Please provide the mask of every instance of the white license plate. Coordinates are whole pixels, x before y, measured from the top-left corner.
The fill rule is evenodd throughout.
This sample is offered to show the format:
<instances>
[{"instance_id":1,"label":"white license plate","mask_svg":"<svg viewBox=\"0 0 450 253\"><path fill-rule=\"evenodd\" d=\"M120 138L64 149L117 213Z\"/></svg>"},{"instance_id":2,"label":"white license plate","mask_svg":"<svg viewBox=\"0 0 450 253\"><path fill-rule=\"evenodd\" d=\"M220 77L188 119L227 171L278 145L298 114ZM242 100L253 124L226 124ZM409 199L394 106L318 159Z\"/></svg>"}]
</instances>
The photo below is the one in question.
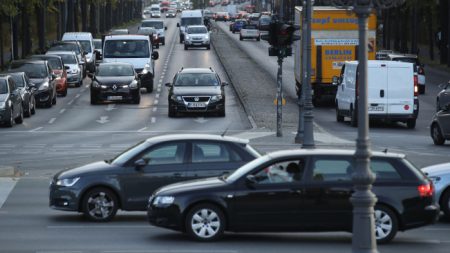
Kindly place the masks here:
<instances>
[{"instance_id":1,"label":"white license plate","mask_svg":"<svg viewBox=\"0 0 450 253\"><path fill-rule=\"evenodd\" d=\"M107 99L110 100L122 100L122 96L108 96Z\"/></svg>"},{"instance_id":2,"label":"white license plate","mask_svg":"<svg viewBox=\"0 0 450 253\"><path fill-rule=\"evenodd\" d=\"M189 103L188 106L190 108L203 108L205 107L205 103Z\"/></svg>"},{"instance_id":3,"label":"white license plate","mask_svg":"<svg viewBox=\"0 0 450 253\"><path fill-rule=\"evenodd\" d=\"M368 109L368 111L384 111L384 106L369 106Z\"/></svg>"}]
</instances>

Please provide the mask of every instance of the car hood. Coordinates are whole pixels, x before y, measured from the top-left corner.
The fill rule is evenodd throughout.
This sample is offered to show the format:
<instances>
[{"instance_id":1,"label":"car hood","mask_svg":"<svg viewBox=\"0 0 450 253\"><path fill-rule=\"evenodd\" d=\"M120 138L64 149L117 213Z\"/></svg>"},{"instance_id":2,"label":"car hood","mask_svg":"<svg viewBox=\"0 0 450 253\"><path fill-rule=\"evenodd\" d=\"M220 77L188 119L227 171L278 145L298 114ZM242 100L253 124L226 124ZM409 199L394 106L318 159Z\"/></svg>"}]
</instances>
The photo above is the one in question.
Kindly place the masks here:
<instances>
[{"instance_id":1,"label":"car hood","mask_svg":"<svg viewBox=\"0 0 450 253\"><path fill-rule=\"evenodd\" d=\"M200 190L203 191L208 191L208 189L214 188L226 185L228 183L218 178L220 177L211 177L213 178L208 178L182 182L168 185L161 188L155 191L155 195L172 195L180 193L186 193L186 192L195 190L196 191Z\"/></svg>"},{"instance_id":2,"label":"car hood","mask_svg":"<svg viewBox=\"0 0 450 253\"><path fill-rule=\"evenodd\" d=\"M55 178L61 179L78 177L87 176L93 174L107 174L111 172L111 169L115 168L115 166L107 163L103 161L98 161L100 162L96 162L85 165L78 167L61 171L57 174L56 174Z\"/></svg>"},{"instance_id":3,"label":"car hood","mask_svg":"<svg viewBox=\"0 0 450 253\"><path fill-rule=\"evenodd\" d=\"M148 64L151 66L151 62L149 58L145 58L145 57L143 58L104 58L103 61L104 62L108 63L113 62L122 62L132 64L135 69L143 69L147 63Z\"/></svg>"},{"instance_id":4,"label":"car hood","mask_svg":"<svg viewBox=\"0 0 450 253\"><path fill-rule=\"evenodd\" d=\"M0 94L0 102L6 101L8 99L8 95L10 94Z\"/></svg>"},{"instance_id":5,"label":"car hood","mask_svg":"<svg viewBox=\"0 0 450 253\"><path fill-rule=\"evenodd\" d=\"M49 79L47 78L30 78L30 82L35 84L36 85L36 89L37 88L42 84L45 82L49 81Z\"/></svg>"},{"instance_id":6,"label":"car hood","mask_svg":"<svg viewBox=\"0 0 450 253\"><path fill-rule=\"evenodd\" d=\"M221 90L220 86L206 86L198 87L192 86L188 86L186 87L173 87L173 94L176 95L217 95L221 94Z\"/></svg>"},{"instance_id":7,"label":"car hood","mask_svg":"<svg viewBox=\"0 0 450 253\"><path fill-rule=\"evenodd\" d=\"M116 84L127 85L131 83L134 79L134 76L97 76L96 75L95 80L101 84L106 85L111 85Z\"/></svg>"},{"instance_id":8,"label":"car hood","mask_svg":"<svg viewBox=\"0 0 450 253\"><path fill-rule=\"evenodd\" d=\"M440 176L446 174L450 174L450 163L441 163L443 164L438 164L430 166L425 167L421 169L427 176Z\"/></svg>"}]
</instances>

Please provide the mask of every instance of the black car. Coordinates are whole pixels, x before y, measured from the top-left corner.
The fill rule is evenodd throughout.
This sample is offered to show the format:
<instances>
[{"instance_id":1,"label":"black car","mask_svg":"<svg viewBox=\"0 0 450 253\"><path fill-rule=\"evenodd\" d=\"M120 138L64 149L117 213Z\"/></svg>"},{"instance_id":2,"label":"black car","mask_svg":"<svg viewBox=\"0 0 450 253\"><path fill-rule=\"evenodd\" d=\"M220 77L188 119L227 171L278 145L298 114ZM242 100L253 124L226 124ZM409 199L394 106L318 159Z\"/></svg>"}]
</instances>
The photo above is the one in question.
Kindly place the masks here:
<instances>
[{"instance_id":1,"label":"black car","mask_svg":"<svg viewBox=\"0 0 450 253\"><path fill-rule=\"evenodd\" d=\"M438 111L445 107L445 105L446 105L450 103L450 80L448 83L440 84L439 86L441 89L436 98L436 111Z\"/></svg>"},{"instance_id":2,"label":"black car","mask_svg":"<svg viewBox=\"0 0 450 253\"><path fill-rule=\"evenodd\" d=\"M107 221L114 217L118 209L130 211L146 211L148 197L158 188L168 184L191 179L218 176L222 174L231 172L260 155L248 144L248 140L213 135L185 134L183 135L168 135L153 137L141 142L120 154L113 159L89 164L84 166L59 172L54 176L50 186L50 206L54 209L83 212L87 218L96 221Z\"/></svg>"},{"instance_id":3,"label":"black car","mask_svg":"<svg viewBox=\"0 0 450 253\"><path fill-rule=\"evenodd\" d=\"M16 85L13 79L9 74L5 76L0 76L0 122L4 124L8 127L13 127L14 122L19 124L23 123L23 114L22 101L21 97L20 90L16 88Z\"/></svg>"},{"instance_id":4,"label":"black car","mask_svg":"<svg viewBox=\"0 0 450 253\"><path fill-rule=\"evenodd\" d=\"M16 85L16 87L19 91L21 96L22 102L23 113L25 117L30 117L30 116L35 114L36 108L35 92L36 90L35 86L29 79L26 73L24 72L10 72L12 73L2 74L5 75L10 75L13 79Z\"/></svg>"},{"instance_id":5,"label":"black car","mask_svg":"<svg viewBox=\"0 0 450 253\"><path fill-rule=\"evenodd\" d=\"M444 144L446 140L450 140L450 102L440 110L434 114L431 124L430 129L430 134L433 141L435 145L442 145Z\"/></svg>"},{"instance_id":6,"label":"black car","mask_svg":"<svg viewBox=\"0 0 450 253\"><path fill-rule=\"evenodd\" d=\"M168 117L174 117L179 113L217 113L220 117L225 117L225 97L224 86L229 84L226 82L221 82L219 75L211 68L182 68L175 76L172 83L166 83L165 86L169 87L168 102L169 106L168 111Z\"/></svg>"},{"instance_id":7,"label":"black car","mask_svg":"<svg viewBox=\"0 0 450 253\"><path fill-rule=\"evenodd\" d=\"M9 69L10 72L25 72L28 76L31 82L35 84L36 89L35 96L37 104L43 105L47 107L50 107L56 103L57 92L56 91L56 75L54 75L48 61L42 60L27 59L23 60L13 61L10 66Z\"/></svg>"},{"instance_id":8,"label":"black car","mask_svg":"<svg viewBox=\"0 0 450 253\"><path fill-rule=\"evenodd\" d=\"M166 186L156 191L149 199L148 216L149 222L153 225L185 232L195 239L202 241L210 241L219 238L226 231L245 232L253 232L352 231L353 209L350 199L353 192L352 174L355 164L353 150L334 150L316 149L314 150L294 150L274 152L254 160L241 167L229 176L190 181ZM409 162L404 155L374 151L371 160L371 168L376 177L372 189L378 200L374 208L375 214L375 236L379 243L387 242L394 238L397 232L430 224L436 221L439 213L439 207L434 198L433 186L430 180Z\"/></svg>"},{"instance_id":9,"label":"black car","mask_svg":"<svg viewBox=\"0 0 450 253\"><path fill-rule=\"evenodd\" d=\"M128 63L102 63L97 66L95 74L91 75L92 81L90 88L90 98L91 104L96 104L101 101L130 101L135 104L139 104L141 96L140 91L141 84L137 74L134 69L133 65Z\"/></svg>"}]
</instances>

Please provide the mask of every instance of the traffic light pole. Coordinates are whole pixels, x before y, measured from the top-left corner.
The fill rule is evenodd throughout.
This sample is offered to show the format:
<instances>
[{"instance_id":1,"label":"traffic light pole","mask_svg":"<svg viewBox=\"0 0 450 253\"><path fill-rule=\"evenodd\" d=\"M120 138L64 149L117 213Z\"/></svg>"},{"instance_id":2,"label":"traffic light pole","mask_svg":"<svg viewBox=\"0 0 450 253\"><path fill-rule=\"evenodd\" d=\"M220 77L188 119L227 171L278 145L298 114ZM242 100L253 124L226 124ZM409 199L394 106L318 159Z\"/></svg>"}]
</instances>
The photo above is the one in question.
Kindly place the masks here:
<instances>
[{"instance_id":1,"label":"traffic light pole","mask_svg":"<svg viewBox=\"0 0 450 253\"><path fill-rule=\"evenodd\" d=\"M282 137L282 102L283 97L282 90L282 66L284 55L283 49L279 49L278 57L278 61L277 84L277 137Z\"/></svg>"}]
</instances>

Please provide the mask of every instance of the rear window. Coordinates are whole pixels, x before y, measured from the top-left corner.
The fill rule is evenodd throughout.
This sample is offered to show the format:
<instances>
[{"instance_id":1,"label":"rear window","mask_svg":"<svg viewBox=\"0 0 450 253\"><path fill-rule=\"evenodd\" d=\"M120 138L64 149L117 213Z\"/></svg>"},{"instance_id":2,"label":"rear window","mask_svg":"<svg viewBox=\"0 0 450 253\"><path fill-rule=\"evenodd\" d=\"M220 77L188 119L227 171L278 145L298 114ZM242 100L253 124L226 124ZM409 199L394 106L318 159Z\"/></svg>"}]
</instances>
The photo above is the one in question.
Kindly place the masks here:
<instances>
[{"instance_id":1,"label":"rear window","mask_svg":"<svg viewBox=\"0 0 450 253\"><path fill-rule=\"evenodd\" d=\"M77 60L75 55L65 54L60 54L62 55L58 55L62 58L63 64L77 64Z\"/></svg>"},{"instance_id":2,"label":"rear window","mask_svg":"<svg viewBox=\"0 0 450 253\"><path fill-rule=\"evenodd\" d=\"M47 50L50 51L73 51L77 53L77 54L81 53L80 50L80 48L75 44L58 44L53 46Z\"/></svg>"},{"instance_id":3,"label":"rear window","mask_svg":"<svg viewBox=\"0 0 450 253\"><path fill-rule=\"evenodd\" d=\"M154 27L156 29L161 29L165 28L163 26L163 22L153 21L147 21L142 23L141 27Z\"/></svg>"},{"instance_id":4,"label":"rear window","mask_svg":"<svg viewBox=\"0 0 450 253\"><path fill-rule=\"evenodd\" d=\"M6 94L8 93L8 89L7 85L6 80L2 79L0 79L0 94Z\"/></svg>"},{"instance_id":5,"label":"rear window","mask_svg":"<svg viewBox=\"0 0 450 253\"><path fill-rule=\"evenodd\" d=\"M134 74L134 70L132 66L128 65L119 65L113 64L115 65L98 65L96 75L99 76L133 76Z\"/></svg>"},{"instance_id":6,"label":"rear window","mask_svg":"<svg viewBox=\"0 0 450 253\"><path fill-rule=\"evenodd\" d=\"M204 27L191 27L188 29L188 33L191 34L204 34L208 32L206 28Z\"/></svg>"}]
</instances>

